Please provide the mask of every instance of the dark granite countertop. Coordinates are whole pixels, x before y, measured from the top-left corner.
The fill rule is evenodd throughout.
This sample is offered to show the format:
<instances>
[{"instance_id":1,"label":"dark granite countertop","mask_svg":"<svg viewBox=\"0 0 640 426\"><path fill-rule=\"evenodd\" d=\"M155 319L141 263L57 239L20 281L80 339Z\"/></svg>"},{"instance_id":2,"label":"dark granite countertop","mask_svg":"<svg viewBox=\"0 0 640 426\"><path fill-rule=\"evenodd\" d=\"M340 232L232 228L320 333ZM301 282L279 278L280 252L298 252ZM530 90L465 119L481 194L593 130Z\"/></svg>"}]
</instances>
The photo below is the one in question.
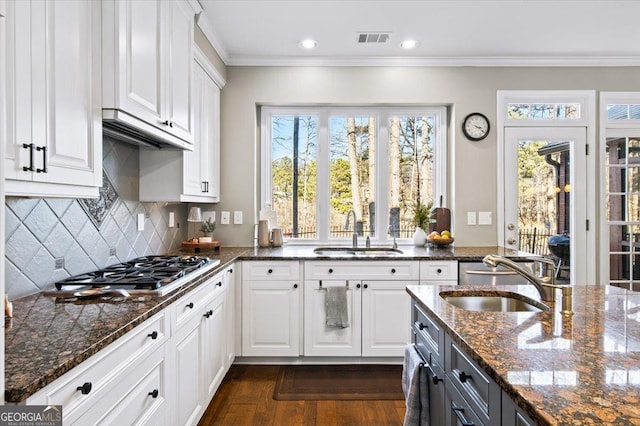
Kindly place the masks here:
<instances>
[{"instance_id":1,"label":"dark granite countertop","mask_svg":"<svg viewBox=\"0 0 640 426\"><path fill-rule=\"evenodd\" d=\"M640 424L640 294L610 286L575 286L573 292L574 315L560 314L558 306L547 312L516 312L508 313L468 311L454 307L439 296L440 291L487 290L488 287L426 286L408 286L407 290L437 321L452 337L454 341L474 359L501 388L508 393L520 408L539 424L560 425L590 425L594 424L623 425ZM533 285L520 286L491 286L491 292L515 292L540 300Z\"/></svg>"},{"instance_id":2,"label":"dark granite countertop","mask_svg":"<svg viewBox=\"0 0 640 426\"><path fill-rule=\"evenodd\" d=\"M325 257L314 255L312 246L285 246L280 248L222 247L220 251L202 251L198 254L221 260L220 265L177 291L164 297L131 298L121 302L109 303L87 300L74 302L56 303L54 298L38 294L14 300L14 317L5 321L5 397L7 402L21 402L31 395L85 360L204 282L212 275L238 259L251 260L301 260L354 259L349 257ZM403 254L392 257L365 257L357 260L414 260L427 259L480 261L484 255L492 253L513 257L525 256L525 254L499 247L453 247L441 249L407 246L400 246ZM191 253L186 250L178 250L171 254Z\"/></svg>"}]
</instances>

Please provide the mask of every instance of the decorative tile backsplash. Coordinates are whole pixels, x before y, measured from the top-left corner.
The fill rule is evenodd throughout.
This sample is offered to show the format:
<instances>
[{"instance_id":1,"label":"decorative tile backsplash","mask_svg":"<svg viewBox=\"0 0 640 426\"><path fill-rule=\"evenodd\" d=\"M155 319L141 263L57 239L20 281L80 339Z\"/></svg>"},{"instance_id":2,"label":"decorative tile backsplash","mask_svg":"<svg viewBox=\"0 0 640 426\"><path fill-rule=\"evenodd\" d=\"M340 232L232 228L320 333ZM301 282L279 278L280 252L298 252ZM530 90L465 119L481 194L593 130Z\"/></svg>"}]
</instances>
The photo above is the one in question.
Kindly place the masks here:
<instances>
[{"instance_id":1,"label":"decorative tile backsplash","mask_svg":"<svg viewBox=\"0 0 640 426\"><path fill-rule=\"evenodd\" d=\"M112 185L112 190L107 190L110 206L94 204L93 211L102 218L98 228L78 201L74 199L44 199L7 197L5 205L5 276L6 292L11 300L50 288L58 280L143 255L160 254L176 249L186 237L187 204L144 203L138 202L139 151L137 147L105 138L103 146L103 166L105 175ZM137 232L137 213L144 213L146 217L144 231ZM181 227L168 228L169 211L175 213L176 221ZM62 258L64 266L56 268L56 259L60 265Z\"/></svg>"}]
</instances>

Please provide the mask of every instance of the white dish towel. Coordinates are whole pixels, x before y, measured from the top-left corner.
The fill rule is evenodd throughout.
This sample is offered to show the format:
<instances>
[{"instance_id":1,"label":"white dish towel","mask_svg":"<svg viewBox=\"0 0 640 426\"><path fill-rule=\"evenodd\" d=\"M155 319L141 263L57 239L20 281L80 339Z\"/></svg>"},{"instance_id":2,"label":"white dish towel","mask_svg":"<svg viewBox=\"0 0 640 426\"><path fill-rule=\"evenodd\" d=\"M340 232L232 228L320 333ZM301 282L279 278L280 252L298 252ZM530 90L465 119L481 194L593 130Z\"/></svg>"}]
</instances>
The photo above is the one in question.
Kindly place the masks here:
<instances>
[{"instance_id":1,"label":"white dish towel","mask_svg":"<svg viewBox=\"0 0 640 426\"><path fill-rule=\"evenodd\" d=\"M346 286L336 286L334 287L326 287L325 305L326 321L326 326L331 327L345 328L349 327L348 313L347 292Z\"/></svg>"},{"instance_id":2,"label":"white dish towel","mask_svg":"<svg viewBox=\"0 0 640 426\"><path fill-rule=\"evenodd\" d=\"M429 392L426 375L424 371L424 362L417 350L414 344L408 344L405 349L402 380L402 386L405 397L406 410L404 421L404 426L425 426L430 425L429 406Z\"/></svg>"}]
</instances>

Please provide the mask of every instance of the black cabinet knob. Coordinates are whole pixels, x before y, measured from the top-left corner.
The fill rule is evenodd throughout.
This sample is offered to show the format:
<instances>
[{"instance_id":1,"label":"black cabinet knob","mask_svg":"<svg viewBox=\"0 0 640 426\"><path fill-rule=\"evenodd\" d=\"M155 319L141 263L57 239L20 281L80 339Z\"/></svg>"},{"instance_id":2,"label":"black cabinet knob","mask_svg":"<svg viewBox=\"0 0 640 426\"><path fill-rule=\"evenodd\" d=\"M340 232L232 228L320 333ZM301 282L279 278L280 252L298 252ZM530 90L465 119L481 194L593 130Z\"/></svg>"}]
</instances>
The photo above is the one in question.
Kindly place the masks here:
<instances>
[{"instance_id":1,"label":"black cabinet knob","mask_svg":"<svg viewBox=\"0 0 640 426\"><path fill-rule=\"evenodd\" d=\"M215 285L218 287L222 287L222 282L217 282Z\"/></svg>"},{"instance_id":2,"label":"black cabinet knob","mask_svg":"<svg viewBox=\"0 0 640 426\"><path fill-rule=\"evenodd\" d=\"M298 287L298 284L294 284L293 287L295 289L299 288Z\"/></svg>"},{"instance_id":3,"label":"black cabinet knob","mask_svg":"<svg viewBox=\"0 0 640 426\"><path fill-rule=\"evenodd\" d=\"M195 303L191 302L187 304L186 303L186 307L190 309L193 309L194 305L194 304Z\"/></svg>"},{"instance_id":4,"label":"black cabinet knob","mask_svg":"<svg viewBox=\"0 0 640 426\"><path fill-rule=\"evenodd\" d=\"M161 124L169 126L167 125L169 125L169 121L167 120L163 121Z\"/></svg>"},{"instance_id":5,"label":"black cabinet knob","mask_svg":"<svg viewBox=\"0 0 640 426\"><path fill-rule=\"evenodd\" d=\"M153 391L148 393L148 395L155 399L156 398L158 397L159 393L158 389L154 389Z\"/></svg>"},{"instance_id":6,"label":"black cabinet knob","mask_svg":"<svg viewBox=\"0 0 640 426\"><path fill-rule=\"evenodd\" d=\"M460 382L465 383L467 380L472 378L472 376L465 373L466 372L461 371L458 376L459 376L459 378Z\"/></svg>"},{"instance_id":7,"label":"black cabinet knob","mask_svg":"<svg viewBox=\"0 0 640 426\"><path fill-rule=\"evenodd\" d=\"M92 389L92 383L90 382L86 382L81 386L77 387L77 391L79 391L82 393L80 394L86 395L90 393Z\"/></svg>"},{"instance_id":8,"label":"black cabinet knob","mask_svg":"<svg viewBox=\"0 0 640 426\"><path fill-rule=\"evenodd\" d=\"M442 269L440 268L439 268L435 271L439 274L443 273L442 272Z\"/></svg>"},{"instance_id":9,"label":"black cabinet knob","mask_svg":"<svg viewBox=\"0 0 640 426\"><path fill-rule=\"evenodd\" d=\"M329 274L333 273L333 269L331 267L328 271Z\"/></svg>"},{"instance_id":10,"label":"black cabinet knob","mask_svg":"<svg viewBox=\"0 0 640 426\"><path fill-rule=\"evenodd\" d=\"M361 284L357 284L356 287L357 288L359 288L357 289L361 288Z\"/></svg>"},{"instance_id":11,"label":"black cabinet knob","mask_svg":"<svg viewBox=\"0 0 640 426\"><path fill-rule=\"evenodd\" d=\"M273 271L272 269L268 269L268 271L266 271L270 274L274 272Z\"/></svg>"},{"instance_id":12,"label":"black cabinet knob","mask_svg":"<svg viewBox=\"0 0 640 426\"><path fill-rule=\"evenodd\" d=\"M423 330L428 327L426 325L422 323L418 323L418 326L419 330Z\"/></svg>"},{"instance_id":13,"label":"black cabinet knob","mask_svg":"<svg viewBox=\"0 0 640 426\"><path fill-rule=\"evenodd\" d=\"M392 274L395 274L396 273L396 269L394 268L392 268L391 271Z\"/></svg>"},{"instance_id":14,"label":"black cabinet knob","mask_svg":"<svg viewBox=\"0 0 640 426\"><path fill-rule=\"evenodd\" d=\"M363 284L363 286L366 290L368 288L368 284L364 283L366 284Z\"/></svg>"},{"instance_id":15,"label":"black cabinet knob","mask_svg":"<svg viewBox=\"0 0 640 426\"><path fill-rule=\"evenodd\" d=\"M440 378L436 375L433 375L432 380L433 384L436 385L440 382L444 381L444 379Z\"/></svg>"},{"instance_id":16,"label":"black cabinet knob","mask_svg":"<svg viewBox=\"0 0 640 426\"><path fill-rule=\"evenodd\" d=\"M214 311L210 310L206 312L203 316L208 319L208 318L212 316L213 312Z\"/></svg>"},{"instance_id":17,"label":"black cabinet knob","mask_svg":"<svg viewBox=\"0 0 640 426\"><path fill-rule=\"evenodd\" d=\"M153 340L157 339L158 335L158 332L156 331L154 331L146 336L151 337L152 341Z\"/></svg>"},{"instance_id":18,"label":"black cabinet knob","mask_svg":"<svg viewBox=\"0 0 640 426\"><path fill-rule=\"evenodd\" d=\"M233 273L233 269L232 268L228 270L229 273Z\"/></svg>"}]
</instances>

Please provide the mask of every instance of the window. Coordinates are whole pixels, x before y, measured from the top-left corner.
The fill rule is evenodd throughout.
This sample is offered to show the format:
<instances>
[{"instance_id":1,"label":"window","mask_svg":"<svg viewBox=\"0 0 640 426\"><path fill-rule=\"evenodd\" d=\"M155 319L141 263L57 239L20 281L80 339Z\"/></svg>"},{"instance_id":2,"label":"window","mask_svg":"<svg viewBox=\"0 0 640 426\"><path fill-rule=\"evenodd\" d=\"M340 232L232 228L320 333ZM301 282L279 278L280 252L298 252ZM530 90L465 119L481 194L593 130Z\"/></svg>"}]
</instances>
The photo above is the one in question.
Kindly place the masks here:
<instances>
[{"instance_id":1,"label":"window","mask_svg":"<svg viewBox=\"0 0 640 426\"><path fill-rule=\"evenodd\" d=\"M293 109L264 107L261 114L262 136L262 207L270 203L278 214L279 223L286 240L300 242L350 241L352 233L380 242L385 242L390 234L400 238L410 238L415 230L413 223L413 208L418 200L424 203L438 200L438 205L446 203L446 153L445 130L446 108L440 107L419 109L393 108L306 108Z\"/></svg>"}]
</instances>

